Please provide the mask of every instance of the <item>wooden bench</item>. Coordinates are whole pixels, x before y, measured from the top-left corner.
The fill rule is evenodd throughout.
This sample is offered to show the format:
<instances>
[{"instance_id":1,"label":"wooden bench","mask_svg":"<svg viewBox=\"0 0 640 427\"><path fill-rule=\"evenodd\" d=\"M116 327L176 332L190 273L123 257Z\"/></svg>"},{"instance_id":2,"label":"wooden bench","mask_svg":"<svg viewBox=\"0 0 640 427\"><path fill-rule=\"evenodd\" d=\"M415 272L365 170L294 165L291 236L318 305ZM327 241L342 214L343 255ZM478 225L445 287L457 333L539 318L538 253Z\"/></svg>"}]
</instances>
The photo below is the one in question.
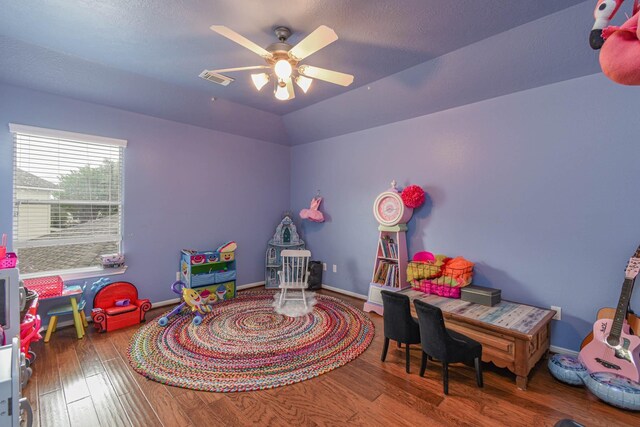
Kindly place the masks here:
<instances>
[{"instance_id":1,"label":"wooden bench","mask_svg":"<svg viewBox=\"0 0 640 427\"><path fill-rule=\"evenodd\" d=\"M411 289L406 289L400 292L408 295L412 301L411 306L412 314L416 316L413 300L417 298L427 303L437 306L443 311L446 327L473 338L483 345L482 361L491 362L500 367L508 369L516 375L516 384L519 389L526 390L528 374L535 365L548 351L550 343L550 321L554 315L555 311L507 301L503 301L493 307L431 295Z\"/></svg>"}]
</instances>

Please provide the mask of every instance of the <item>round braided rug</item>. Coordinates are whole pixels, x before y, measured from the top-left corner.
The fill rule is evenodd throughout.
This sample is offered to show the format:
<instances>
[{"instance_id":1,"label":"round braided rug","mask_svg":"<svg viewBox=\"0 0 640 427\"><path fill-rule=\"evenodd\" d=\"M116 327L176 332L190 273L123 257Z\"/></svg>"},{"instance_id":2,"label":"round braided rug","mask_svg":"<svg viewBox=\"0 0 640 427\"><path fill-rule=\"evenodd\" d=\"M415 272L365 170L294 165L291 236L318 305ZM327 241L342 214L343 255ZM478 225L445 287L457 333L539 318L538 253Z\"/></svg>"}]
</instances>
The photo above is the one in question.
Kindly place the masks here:
<instances>
[{"instance_id":1,"label":"round braided rug","mask_svg":"<svg viewBox=\"0 0 640 427\"><path fill-rule=\"evenodd\" d=\"M374 325L364 312L336 298L316 294L317 301L312 313L296 318L277 314L272 306L274 293L270 291L244 291L233 299L212 306L213 311L205 316L199 327L192 324L192 314L173 316L166 327L160 327L155 319L139 329L130 341L129 358L134 370L148 378L169 385L193 389L220 392L231 392L268 389L307 380L344 365L358 356L368 347L374 337Z\"/></svg>"}]
</instances>

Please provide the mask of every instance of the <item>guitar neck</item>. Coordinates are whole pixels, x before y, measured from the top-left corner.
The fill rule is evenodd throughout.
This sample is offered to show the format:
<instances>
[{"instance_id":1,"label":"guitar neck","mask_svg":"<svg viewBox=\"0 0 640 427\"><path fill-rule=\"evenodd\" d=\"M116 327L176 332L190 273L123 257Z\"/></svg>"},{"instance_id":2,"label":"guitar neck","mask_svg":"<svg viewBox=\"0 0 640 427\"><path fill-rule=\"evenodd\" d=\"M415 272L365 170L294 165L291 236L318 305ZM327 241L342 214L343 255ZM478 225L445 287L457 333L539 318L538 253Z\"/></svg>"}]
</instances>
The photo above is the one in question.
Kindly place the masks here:
<instances>
[{"instance_id":1,"label":"guitar neck","mask_svg":"<svg viewBox=\"0 0 640 427\"><path fill-rule=\"evenodd\" d=\"M626 317L628 307L636 277L638 273L640 262L640 247L639 245L634 255L631 259L630 259L625 272L625 279L622 288L616 312L607 342L612 345L618 345L620 338L624 321Z\"/></svg>"},{"instance_id":2,"label":"guitar neck","mask_svg":"<svg viewBox=\"0 0 640 427\"><path fill-rule=\"evenodd\" d=\"M612 339L607 341L613 341L617 344L621 335L623 324L626 317L627 309L628 308L631 294L634 284L635 278L633 279L625 279L622 289L615 315L609 337Z\"/></svg>"}]
</instances>

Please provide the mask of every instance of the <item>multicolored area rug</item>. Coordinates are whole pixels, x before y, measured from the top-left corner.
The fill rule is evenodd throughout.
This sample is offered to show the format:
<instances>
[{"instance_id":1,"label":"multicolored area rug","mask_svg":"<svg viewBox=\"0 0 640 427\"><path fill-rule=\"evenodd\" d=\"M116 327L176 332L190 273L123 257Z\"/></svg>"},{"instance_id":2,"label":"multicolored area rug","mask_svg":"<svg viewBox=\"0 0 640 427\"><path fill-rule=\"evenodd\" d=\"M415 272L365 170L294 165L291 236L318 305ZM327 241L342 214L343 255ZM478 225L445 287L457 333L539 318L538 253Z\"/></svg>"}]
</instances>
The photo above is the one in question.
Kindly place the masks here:
<instances>
[{"instance_id":1,"label":"multicolored area rug","mask_svg":"<svg viewBox=\"0 0 640 427\"><path fill-rule=\"evenodd\" d=\"M207 315L199 326L192 325L192 315L182 315L172 318L166 327L159 326L156 320L148 322L131 339L129 351L130 362L135 370L149 379L174 386L217 392L231 392L267 389L307 380L344 365L358 356L368 347L374 337L374 325L364 312L336 298L317 294L317 301L311 313L300 317L291 317L275 313L272 305L274 296L273 291L244 291L233 299L213 306L213 311Z\"/></svg>"}]
</instances>

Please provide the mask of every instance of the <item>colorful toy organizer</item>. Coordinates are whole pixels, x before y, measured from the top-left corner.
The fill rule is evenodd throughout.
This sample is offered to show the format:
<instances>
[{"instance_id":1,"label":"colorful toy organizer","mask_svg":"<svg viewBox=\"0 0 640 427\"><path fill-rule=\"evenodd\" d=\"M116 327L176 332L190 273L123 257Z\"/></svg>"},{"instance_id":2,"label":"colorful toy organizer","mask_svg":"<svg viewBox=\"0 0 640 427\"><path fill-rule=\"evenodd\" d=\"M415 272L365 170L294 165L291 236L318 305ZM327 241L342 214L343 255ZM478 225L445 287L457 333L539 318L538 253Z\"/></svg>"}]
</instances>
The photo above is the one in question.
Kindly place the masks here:
<instances>
[{"instance_id":1,"label":"colorful toy organizer","mask_svg":"<svg viewBox=\"0 0 640 427\"><path fill-rule=\"evenodd\" d=\"M202 251L190 250L182 250L181 254L180 269L180 279L187 287L196 289L200 291L207 289L214 293L218 296L218 301L229 299L236 296L236 276L235 243L230 242L215 250Z\"/></svg>"}]
</instances>

